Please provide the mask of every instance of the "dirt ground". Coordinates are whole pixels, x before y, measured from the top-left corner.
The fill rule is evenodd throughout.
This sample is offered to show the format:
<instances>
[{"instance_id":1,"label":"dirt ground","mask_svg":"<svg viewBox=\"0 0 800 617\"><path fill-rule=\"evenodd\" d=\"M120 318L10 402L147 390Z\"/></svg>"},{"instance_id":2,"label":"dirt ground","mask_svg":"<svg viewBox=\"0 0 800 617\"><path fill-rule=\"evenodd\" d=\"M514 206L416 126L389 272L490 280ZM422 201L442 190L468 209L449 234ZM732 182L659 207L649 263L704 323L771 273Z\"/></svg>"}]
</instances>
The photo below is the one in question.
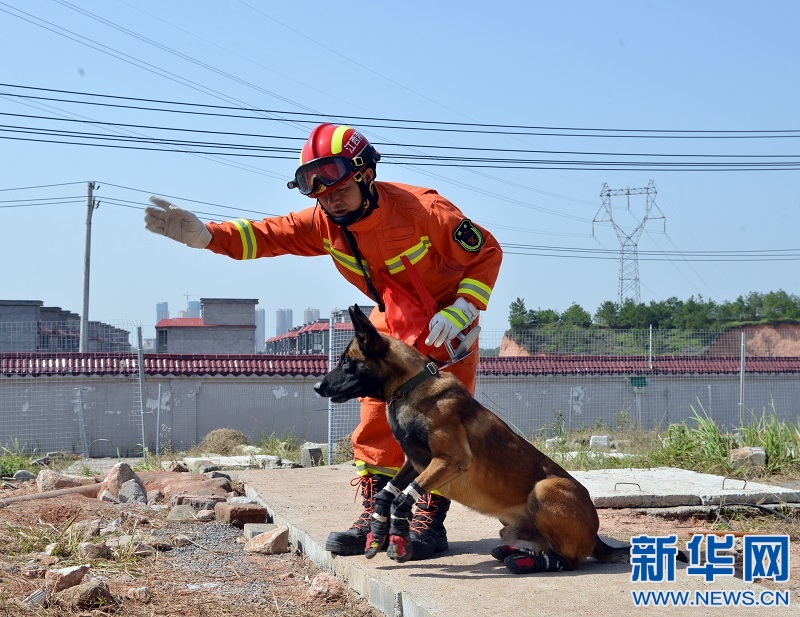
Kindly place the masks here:
<instances>
[{"instance_id":1,"label":"dirt ground","mask_svg":"<svg viewBox=\"0 0 800 617\"><path fill-rule=\"evenodd\" d=\"M55 558L42 552L47 544L65 536L65 530L74 522L99 518L109 523L120 517L120 506L80 496L22 502L0 509L0 615L93 615L115 614L128 617L161 616L181 614L190 617L223 617L250 614L289 617L376 617L380 614L345 588L318 582L319 569L302 555L294 551L278 556L254 556L245 554L236 539L242 530L219 523L166 523L167 508L155 514L147 510L146 521L129 516L123 520L121 532L166 538L181 534L190 540L182 546L158 551L149 556L118 555L108 559L87 560L67 555ZM83 611L54 606L33 611L25 609L19 602L44 585L42 578L31 578L38 568L59 568L88 562L92 565L90 575L103 577L119 604L105 610ZM655 516L640 510L599 510L601 534L623 540L639 534L662 535L677 534L681 548L694 532L722 528L702 515L675 517ZM790 563L792 569L789 582L772 586L791 590L793 604L800 602L800 526L775 516L749 515L741 518L727 516L734 528L740 530L757 530L762 533L787 533L792 537ZM16 494L35 492L35 482L13 491L0 491L0 499ZM143 587L149 588L149 597L133 591Z\"/></svg>"}]
</instances>

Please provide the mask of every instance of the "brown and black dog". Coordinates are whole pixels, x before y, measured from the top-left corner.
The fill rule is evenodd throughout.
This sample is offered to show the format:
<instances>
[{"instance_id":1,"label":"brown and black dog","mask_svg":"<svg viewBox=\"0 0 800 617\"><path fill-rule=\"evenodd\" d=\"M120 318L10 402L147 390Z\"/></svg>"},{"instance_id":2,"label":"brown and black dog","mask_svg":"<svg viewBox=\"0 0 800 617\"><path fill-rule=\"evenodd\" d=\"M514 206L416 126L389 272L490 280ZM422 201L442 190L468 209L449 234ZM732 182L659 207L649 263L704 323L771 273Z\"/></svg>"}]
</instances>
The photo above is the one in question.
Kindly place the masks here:
<instances>
[{"instance_id":1,"label":"brown and black dog","mask_svg":"<svg viewBox=\"0 0 800 617\"><path fill-rule=\"evenodd\" d=\"M356 305L349 310L356 333L335 368L313 387L317 393L338 403L366 395L387 402L387 418L393 433L406 455L406 461L386 488L376 496L371 532L367 540L366 555L371 558L382 548L389 535L388 555L398 562L411 559L408 521L412 506L422 493L438 490L442 495L486 515L497 517L503 525L499 535L505 544L491 552L515 573L576 569L589 555L602 562L629 561L630 546L613 548L598 538L599 518L588 491L564 469L515 432L507 424L472 397L464 385L454 375L438 371L432 362L417 350L403 342L380 334ZM528 542L531 548L517 548L517 542Z\"/></svg>"}]
</instances>

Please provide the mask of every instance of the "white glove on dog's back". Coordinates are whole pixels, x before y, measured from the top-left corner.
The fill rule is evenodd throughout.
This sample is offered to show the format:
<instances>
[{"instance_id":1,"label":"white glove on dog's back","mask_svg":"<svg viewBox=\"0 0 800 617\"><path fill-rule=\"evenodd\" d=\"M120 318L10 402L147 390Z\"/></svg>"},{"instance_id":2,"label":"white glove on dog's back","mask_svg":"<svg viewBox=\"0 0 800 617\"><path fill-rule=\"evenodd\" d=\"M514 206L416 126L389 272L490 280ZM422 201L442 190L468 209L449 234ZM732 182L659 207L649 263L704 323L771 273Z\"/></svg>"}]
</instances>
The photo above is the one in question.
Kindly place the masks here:
<instances>
[{"instance_id":1,"label":"white glove on dog's back","mask_svg":"<svg viewBox=\"0 0 800 617\"><path fill-rule=\"evenodd\" d=\"M204 248L210 243L212 236L206 227L194 213L178 207L163 199L151 195L150 200L155 206L148 206L145 210L145 226L149 231L165 236L194 248Z\"/></svg>"},{"instance_id":2,"label":"white glove on dog's back","mask_svg":"<svg viewBox=\"0 0 800 617\"><path fill-rule=\"evenodd\" d=\"M425 341L426 345L438 347L451 340L461 331L470 325L477 317L480 310L463 298L458 297L452 305L436 313L429 324L430 333Z\"/></svg>"}]
</instances>

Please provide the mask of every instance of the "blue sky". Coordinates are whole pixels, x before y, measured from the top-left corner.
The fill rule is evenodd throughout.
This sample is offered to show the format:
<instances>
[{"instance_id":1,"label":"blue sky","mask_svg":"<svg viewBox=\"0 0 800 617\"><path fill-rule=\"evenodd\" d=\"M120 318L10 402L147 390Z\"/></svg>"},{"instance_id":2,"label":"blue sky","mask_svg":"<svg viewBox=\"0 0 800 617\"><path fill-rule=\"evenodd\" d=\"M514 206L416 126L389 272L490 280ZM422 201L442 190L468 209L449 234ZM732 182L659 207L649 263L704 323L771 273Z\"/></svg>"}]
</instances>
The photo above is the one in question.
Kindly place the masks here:
<instances>
[{"instance_id":1,"label":"blue sky","mask_svg":"<svg viewBox=\"0 0 800 617\"><path fill-rule=\"evenodd\" d=\"M158 137L299 147L315 121L327 118L355 125L386 154L378 178L432 187L458 205L466 215L490 229L508 250L483 326L486 334L506 329L510 302L523 297L527 307L563 310L577 302L592 314L604 300L617 300L620 242L603 215L601 189L641 188L654 181L657 210L666 220L649 220L638 242L642 302L701 295L721 303L753 291L799 293L797 228L800 221L798 170L668 171L661 169L510 169L404 165L400 155L437 154L570 160L588 157L564 152L619 154L609 161L684 161L767 162L800 160L800 131L797 120L800 5L795 2L471 2L340 4L322 2L57 0L0 1L0 52L3 58L0 135L0 215L5 231L0 250L2 299L35 299L79 313L82 302L86 180L98 181L100 205L93 215L90 319L138 322L153 337L157 302L168 301L172 315L199 297L257 298L267 317L267 335L274 334L276 308L292 308L298 325L307 306L323 313L368 299L340 279L329 259L288 257L241 263L171 242L144 230L142 210L150 193L166 196L210 220L283 214L312 205L310 200L284 187L294 172L296 153L280 158L240 158L52 143L54 130ZM15 86L207 105L247 107L280 112L239 119L63 102L90 98ZM612 198L614 221L628 234L644 216L645 198ZM466 124L587 129L567 131L465 132ZM454 131L402 130L367 118L464 124L425 124ZM760 260L785 248L794 259ZM65 122L66 118L135 126ZM734 261L730 252L759 254ZM129 101L131 107L166 105ZM197 130L167 133L165 127ZM434 150L433 145L467 150Z\"/></svg>"}]
</instances>

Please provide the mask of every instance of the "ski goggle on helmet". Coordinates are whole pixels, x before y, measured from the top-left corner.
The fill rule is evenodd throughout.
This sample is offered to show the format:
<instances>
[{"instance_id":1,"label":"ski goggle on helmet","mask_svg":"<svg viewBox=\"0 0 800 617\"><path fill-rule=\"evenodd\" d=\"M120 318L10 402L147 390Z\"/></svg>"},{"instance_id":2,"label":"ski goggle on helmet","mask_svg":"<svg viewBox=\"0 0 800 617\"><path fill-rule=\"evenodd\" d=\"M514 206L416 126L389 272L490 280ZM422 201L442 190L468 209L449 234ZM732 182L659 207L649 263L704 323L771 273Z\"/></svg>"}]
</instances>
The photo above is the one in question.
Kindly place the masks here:
<instances>
[{"instance_id":1,"label":"ski goggle on helmet","mask_svg":"<svg viewBox=\"0 0 800 617\"><path fill-rule=\"evenodd\" d=\"M381 156L362 134L351 127L325 123L313 129L301 152L300 163L293 180L286 184L289 189L297 188L302 195L317 197L335 188L361 172L369 163L379 161Z\"/></svg>"}]
</instances>

